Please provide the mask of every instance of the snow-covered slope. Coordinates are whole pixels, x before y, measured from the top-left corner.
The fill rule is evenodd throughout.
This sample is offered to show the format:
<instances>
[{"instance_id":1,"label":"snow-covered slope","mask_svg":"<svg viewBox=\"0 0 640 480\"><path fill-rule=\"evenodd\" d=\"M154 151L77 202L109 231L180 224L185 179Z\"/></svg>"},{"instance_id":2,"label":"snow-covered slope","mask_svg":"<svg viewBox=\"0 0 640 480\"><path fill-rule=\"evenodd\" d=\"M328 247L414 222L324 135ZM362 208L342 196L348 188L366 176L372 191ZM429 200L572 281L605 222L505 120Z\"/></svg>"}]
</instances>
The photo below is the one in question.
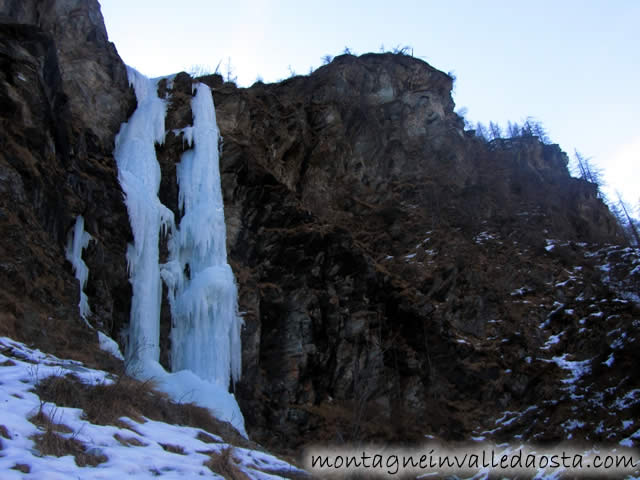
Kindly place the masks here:
<instances>
[{"instance_id":1,"label":"snow-covered slope","mask_svg":"<svg viewBox=\"0 0 640 480\"><path fill-rule=\"evenodd\" d=\"M33 349L6 337L0 337L0 474L2 480L17 479L67 479L160 478L171 479L228 477L232 469L239 478L262 479L285 478L304 478L306 473L287 463L261 451L231 445L219 435L202 429L171 424L142 417L136 418L121 417L116 425L99 425L88 421L92 415L78 408L66 407L45 401L38 393L47 381L66 378L72 375L88 386L98 387L118 384L125 380L107 372L88 368L76 361L60 359ZM145 394L145 387L141 386L140 391Z\"/></svg>"}]
</instances>

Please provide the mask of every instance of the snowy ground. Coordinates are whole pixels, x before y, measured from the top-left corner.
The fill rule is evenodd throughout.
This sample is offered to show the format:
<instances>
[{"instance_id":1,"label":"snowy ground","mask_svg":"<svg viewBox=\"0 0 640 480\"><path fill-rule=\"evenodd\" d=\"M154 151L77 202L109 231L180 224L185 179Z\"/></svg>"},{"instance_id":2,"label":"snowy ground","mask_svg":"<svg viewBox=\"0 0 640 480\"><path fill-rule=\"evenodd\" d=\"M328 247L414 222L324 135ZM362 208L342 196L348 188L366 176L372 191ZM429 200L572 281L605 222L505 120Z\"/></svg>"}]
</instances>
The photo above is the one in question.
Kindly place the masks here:
<instances>
[{"instance_id":1,"label":"snowy ground","mask_svg":"<svg viewBox=\"0 0 640 480\"><path fill-rule=\"evenodd\" d=\"M93 479L131 478L142 479L152 478L181 479L200 477L223 479L204 464L210 463L224 474L227 468L237 469L250 479L304 478L306 473L287 463L263 452L229 445L220 437L196 428L169 424L144 418L141 423L125 417L121 418L120 426L98 425L88 422L81 409L64 407L42 401L34 391L35 385L46 377L73 374L86 383L95 385L112 383L116 378L106 372L87 368L78 362L60 359L29 348L6 337L0 337L0 473L1 479L68 479L72 478ZM71 454L60 456L44 455L39 451L37 437L52 434L63 443L76 446L76 458ZM96 464L81 467L78 463Z\"/></svg>"}]
</instances>

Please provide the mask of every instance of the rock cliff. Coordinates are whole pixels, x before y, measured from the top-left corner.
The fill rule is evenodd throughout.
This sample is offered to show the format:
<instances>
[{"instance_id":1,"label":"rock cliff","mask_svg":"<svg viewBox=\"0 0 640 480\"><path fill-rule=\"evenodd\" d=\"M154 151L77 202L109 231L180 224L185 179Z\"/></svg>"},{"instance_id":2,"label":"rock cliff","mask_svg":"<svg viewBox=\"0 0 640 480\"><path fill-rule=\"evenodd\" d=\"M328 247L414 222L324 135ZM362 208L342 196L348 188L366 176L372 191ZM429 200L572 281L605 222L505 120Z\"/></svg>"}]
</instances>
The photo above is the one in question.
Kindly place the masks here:
<instances>
[{"instance_id":1,"label":"rock cliff","mask_svg":"<svg viewBox=\"0 0 640 480\"><path fill-rule=\"evenodd\" d=\"M635 251L601 245L621 241L615 221L591 184L570 177L561 148L528 137L482 142L465 130L451 98L452 79L420 60L406 55L369 54L358 57L343 55L307 76L240 89L215 75L199 78L213 89L218 122L223 137L221 167L229 255L239 284L240 306L246 324L243 333L243 377L236 390L250 436L275 448L295 450L308 442L373 440L407 442L433 435L446 440L467 440L473 435L553 441L564 437L577 400L563 388L565 362L588 359L599 366L615 353L617 360L608 369L598 366L576 379L576 389L636 391L638 380L624 373L638 358L631 347L638 310L633 298L640 278ZM135 105L120 58L108 40L96 1L23 2L0 0L0 75L2 138L0 152L0 200L2 207L0 334L16 336L48 349L76 348L96 341L77 316L78 288L63 251L76 215L82 214L94 239L84 256L91 272L86 290L94 313L90 322L119 340L128 323L129 299L125 254L130 232L112 155L114 135ZM186 145L178 130L191 125L192 78L183 72L160 86L158 94L168 100L167 139L157 150L162 172L161 199L179 218L175 165ZM584 397L579 407L587 418L573 435L596 441L616 434L602 409ZM162 363L168 365L170 317L165 300L162 324ZM503 427L495 422L507 411L520 413ZM616 348L608 333L614 331L626 339Z\"/></svg>"},{"instance_id":2,"label":"rock cliff","mask_svg":"<svg viewBox=\"0 0 640 480\"><path fill-rule=\"evenodd\" d=\"M7 1L0 2L0 116L1 226L2 290L0 331L54 350L65 347L75 350L94 336L78 322L79 291L71 267L64 254L68 236L78 214L85 217L87 230L94 237L84 255L92 276L86 289L92 304L95 324L111 333L112 325L127 322L130 298L125 253L130 231L112 154L115 135L136 104L127 82L125 68L113 45L109 43L98 3L94 1Z\"/></svg>"},{"instance_id":3,"label":"rock cliff","mask_svg":"<svg viewBox=\"0 0 640 480\"><path fill-rule=\"evenodd\" d=\"M294 447L309 441L421 439L426 432L448 439L466 440L478 425L477 414L513 408L539 395L539 367L526 367L516 388L501 372L539 346L538 325L555 307L547 284L561 272L544 250L546 238L597 243L618 240L615 222L590 184L569 177L566 155L555 145L544 145L535 137L495 141L488 145L464 132L450 95L452 79L416 58L390 54L341 57L307 77L296 77L274 85L257 84L240 90L213 77L202 79L214 88L218 120L224 141L221 161L231 256L236 262L245 319L245 376L238 392L249 424L258 438ZM539 310L526 311L512 304L512 291L531 283L540 297ZM510 350L491 326L499 320L527 340ZM486 343L487 336L501 339Z\"/></svg>"}]
</instances>

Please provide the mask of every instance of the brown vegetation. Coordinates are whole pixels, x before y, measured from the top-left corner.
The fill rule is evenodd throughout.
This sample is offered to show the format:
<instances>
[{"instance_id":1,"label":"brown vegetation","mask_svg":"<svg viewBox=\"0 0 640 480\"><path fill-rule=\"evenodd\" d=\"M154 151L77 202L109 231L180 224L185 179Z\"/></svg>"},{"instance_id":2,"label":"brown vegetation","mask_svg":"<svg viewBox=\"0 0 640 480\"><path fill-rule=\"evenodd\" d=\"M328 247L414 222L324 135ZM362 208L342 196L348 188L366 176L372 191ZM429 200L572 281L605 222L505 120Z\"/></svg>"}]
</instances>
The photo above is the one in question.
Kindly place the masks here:
<instances>
[{"instance_id":1,"label":"brown vegetation","mask_svg":"<svg viewBox=\"0 0 640 480\"><path fill-rule=\"evenodd\" d=\"M52 430L48 430L42 433L34 435L31 438L42 455L52 455L58 457L69 455L74 456L76 464L81 467L88 466L96 466L109 460L105 455L100 454L88 453L85 445L74 437L65 437Z\"/></svg>"},{"instance_id":2,"label":"brown vegetation","mask_svg":"<svg viewBox=\"0 0 640 480\"><path fill-rule=\"evenodd\" d=\"M147 446L148 445L134 437L124 437L117 433L113 435L115 436L114 437L121 445L126 446L135 446L139 447L143 446Z\"/></svg>"},{"instance_id":3,"label":"brown vegetation","mask_svg":"<svg viewBox=\"0 0 640 480\"><path fill-rule=\"evenodd\" d=\"M41 407L37 413L29 418L30 422L39 427L43 432L31 436L30 439L34 441L36 447L42 455L51 455L59 457L70 455L74 456L77 466L95 466L108 460L106 456L102 454L97 454L88 452L86 446L74 436L67 437L60 434L68 434L74 431L66 425L55 422L55 410L51 417L44 412Z\"/></svg>"},{"instance_id":4,"label":"brown vegetation","mask_svg":"<svg viewBox=\"0 0 640 480\"><path fill-rule=\"evenodd\" d=\"M208 434L203 432L199 432L196 437L196 438L204 443L221 443L221 442L212 436Z\"/></svg>"},{"instance_id":5,"label":"brown vegetation","mask_svg":"<svg viewBox=\"0 0 640 480\"><path fill-rule=\"evenodd\" d=\"M85 384L76 376L70 374L64 376L56 375L41 379L36 386L36 392L44 402L51 402L57 405L83 409L86 420L95 424L124 426L121 417L127 417L141 423L147 418L172 424L190 426L202 429L212 434L221 436L233 444L254 448L253 444L240 435L236 430L227 423L214 418L207 409L190 403L177 403L172 401L164 394L156 391L152 382L141 382L127 376L120 376L114 383L93 385Z\"/></svg>"},{"instance_id":6,"label":"brown vegetation","mask_svg":"<svg viewBox=\"0 0 640 480\"><path fill-rule=\"evenodd\" d=\"M28 418L29 421L41 429L49 431L65 433L72 433L73 431L71 428L64 424L55 422L55 420L47 415L42 409L42 405L38 412L34 415ZM55 412L53 416L55 417Z\"/></svg>"},{"instance_id":7,"label":"brown vegetation","mask_svg":"<svg viewBox=\"0 0 640 480\"><path fill-rule=\"evenodd\" d=\"M17 470L23 473L30 473L31 469L30 465L18 463L11 467L12 470Z\"/></svg>"},{"instance_id":8,"label":"brown vegetation","mask_svg":"<svg viewBox=\"0 0 640 480\"><path fill-rule=\"evenodd\" d=\"M211 471L220 475L229 480L249 480L250 478L247 474L243 472L237 464L233 455L231 447L227 447L218 452L209 452L210 459L204 463Z\"/></svg>"},{"instance_id":9,"label":"brown vegetation","mask_svg":"<svg viewBox=\"0 0 640 480\"><path fill-rule=\"evenodd\" d=\"M176 445L161 443L158 444L166 451L177 454L182 455L186 455L185 451L183 446L177 445Z\"/></svg>"}]
</instances>

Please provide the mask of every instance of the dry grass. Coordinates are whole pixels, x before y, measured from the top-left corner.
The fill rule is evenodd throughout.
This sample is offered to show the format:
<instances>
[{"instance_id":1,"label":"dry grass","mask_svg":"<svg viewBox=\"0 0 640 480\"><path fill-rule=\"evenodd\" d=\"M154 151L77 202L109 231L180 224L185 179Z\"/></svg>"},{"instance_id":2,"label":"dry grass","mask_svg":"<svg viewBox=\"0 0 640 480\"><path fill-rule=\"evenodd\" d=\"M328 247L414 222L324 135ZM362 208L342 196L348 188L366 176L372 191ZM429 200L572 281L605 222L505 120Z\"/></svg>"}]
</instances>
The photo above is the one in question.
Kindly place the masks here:
<instances>
[{"instance_id":1,"label":"dry grass","mask_svg":"<svg viewBox=\"0 0 640 480\"><path fill-rule=\"evenodd\" d=\"M38 427L43 430L56 432L67 433L71 433L74 431L66 425L59 423L57 423L45 413L42 410L42 405L37 413L28 418L29 421Z\"/></svg>"},{"instance_id":2,"label":"dry grass","mask_svg":"<svg viewBox=\"0 0 640 480\"><path fill-rule=\"evenodd\" d=\"M169 412L171 415L170 420L162 420L168 423L174 423L202 429L214 435L217 435L225 439L225 442L242 447L254 449L259 448L256 444L248 440L242 436L227 422L223 422L212 416L208 409L191 403L179 404L167 401L170 405Z\"/></svg>"},{"instance_id":3,"label":"dry grass","mask_svg":"<svg viewBox=\"0 0 640 480\"><path fill-rule=\"evenodd\" d=\"M177 454L182 455L186 455L186 453L183 447L179 445L176 445L159 443L160 446L166 451Z\"/></svg>"},{"instance_id":4,"label":"dry grass","mask_svg":"<svg viewBox=\"0 0 640 480\"><path fill-rule=\"evenodd\" d=\"M113 435L115 436L114 437L121 445L126 446L134 446L139 447L146 446L148 445L134 437L124 437L117 433Z\"/></svg>"},{"instance_id":5,"label":"dry grass","mask_svg":"<svg viewBox=\"0 0 640 480\"><path fill-rule=\"evenodd\" d=\"M26 474L31 472L31 467L29 466L31 465L18 463L11 467L11 469L19 471Z\"/></svg>"},{"instance_id":6,"label":"dry grass","mask_svg":"<svg viewBox=\"0 0 640 480\"><path fill-rule=\"evenodd\" d=\"M0 367L5 367L13 366L17 365L10 359L8 359L1 363L0 362Z\"/></svg>"},{"instance_id":7,"label":"dry grass","mask_svg":"<svg viewBox=\"0 0 640 480\"><path fill-rule=\"evenodd\" d=\"M108 460L106 456L99 454L88 453L84 444L78 440L74 436L68 437L63 436L59 433L64 433L68 434L74 432L71 428L61 423L57 423L42 410L42 404L37 413L29 417L29 421L44 431L30 437L34 442L36 447L42 455L51 455L59 457L69 455L74 456L76 464L81 467L89 465L95 466ZM55 417L55 410L51 417Z\"/></svg>"},{"instance_id":8,"label":"dry grass","mask_svg":"<svg viewBox=\"0 0 640 480\"><path fill-rule=\"evenodd\" d=\"M248 448L256 448L256 445L242 437L232 426L213 417L207 409L190 403L180 404L171 401L165 394L155 391L152 382L141 382L127 376L122 376L112 384L87 385L74 375L45 377L36 384L35 391L44 402L51 402L57 405L82 409L87 420L92 423L102 425L112 425L132 429L127 425L123 425L121 417L127 417L141 423L147 418L172 424L196 427L223 438L229 443Z\"/></svg>"},{"instance_id":9,"label":"dry grass","mask_svg":"<svg viewBox=\"0 0 640 480\"><path fill-rule=\"evenodd\" d=\"M203 432L199 432L196 438L204 443L221 443L220 441L208 434Z\"/></svg>"},{"instance_id":10,"label":"dry grass","mask_svg":"<svg viewBox=\"0 0 640 480\"><path fill-rule=\"evenodd\" d=\"M204 463L211 471L220 475L229 480L250 480L250 477L242 471L236 462L233 456L232 449L231 447L227 447L218 452L209 452L210 459Z\"/></svg>"},{"instance_id":11,"label":"dry grass","mask_svg":"<svg viewBox=\"0 0 640 480\"><path fill-rule=\"evenodd\" d=\"M36 447L42 455L50 455L60 457L69 455L73 456L77 465L81 467L88 466L96 466L108 460L106 456L101 454L97 455L86 451L85 445L74 437L67 438L51 430L31 436L30 439L34 441Z\"/></svg>"}]
</instances>

